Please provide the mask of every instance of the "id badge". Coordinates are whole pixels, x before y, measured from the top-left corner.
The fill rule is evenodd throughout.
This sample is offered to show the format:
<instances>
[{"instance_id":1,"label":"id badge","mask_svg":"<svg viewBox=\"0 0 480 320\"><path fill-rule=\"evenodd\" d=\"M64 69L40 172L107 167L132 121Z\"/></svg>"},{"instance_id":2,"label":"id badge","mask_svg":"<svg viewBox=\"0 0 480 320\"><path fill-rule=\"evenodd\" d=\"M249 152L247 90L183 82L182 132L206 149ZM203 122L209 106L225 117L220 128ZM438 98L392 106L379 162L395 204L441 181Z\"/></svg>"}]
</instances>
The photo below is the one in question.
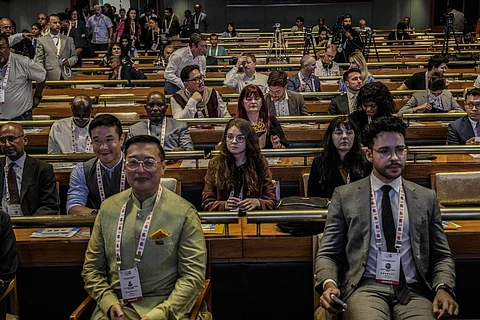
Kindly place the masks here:
<instances>
[{"instance_id":1,"label":"id badge","mask_svg":"<svg viewBox=\"0 0 480 320\"><path fill-rule=\"evenodd\" d=\"M167 33L169 33L169 29L167 27L165 30L165 33L169 34Z\"/></svg>"},{"instance_id":2,"label":"id badge","mask_svg":"<svg viewBox=\"0 0 480 320\"><path fill-rule=\"evenodd\" d=\"M194 27L195 29L199 29L199 24L197 23L195 23Z\"/></svg>"},{"instance_id":3,"label":"id badge","mask_svg":"<svg viewBox=\"0 0 480 320\"><path fill-rule=\"evenodd\" d=\"M142 292L139 275L137 267L129 269L123 270L119 270L119 276L122 295L122 299L124 303L129 303L142 300L143 299Z\"/></svg>"},{"instance_id":4,"label":"id badge","mask_svg":"<svg viewBox=\"0 0 480 320\"><path fill-rule=\"evenodd\" d=\"M12 205L8 205L7 208L8 214L13 217L16 216L23 216L22 210L21 209L21 205L19 204L10 204Z\"/></svg>"},{"instance_id":5,"label":"id badge","mask_svg":"<svg viewBox=\"0 0 480 320\"><path fill-rule=\"evenodd\" d=\"M151 50L157 50L158 46L158 44L154 43L153 43L151 47Z\"/></svg>"},{"instance_id":6,"label":"id badge","mask_svg":"<svg viewBox=\"0 0 480 320\"><path fill-rule=\"evenodd\" d=\"M400 266L400 253L378 251L377 256L376 279L377 282L385 284L397 285L399 284Z\"/></svg>"},{"instance_id":7,"label":"id badge","mask_svg":"<svg viewBox=\"0 0 480 320\"><path fill-rule=\"evenodd\" d=\"M5 103L5 89L0 89L0 103L3 103L1 104Z\"/></svg>"}]
</instances>

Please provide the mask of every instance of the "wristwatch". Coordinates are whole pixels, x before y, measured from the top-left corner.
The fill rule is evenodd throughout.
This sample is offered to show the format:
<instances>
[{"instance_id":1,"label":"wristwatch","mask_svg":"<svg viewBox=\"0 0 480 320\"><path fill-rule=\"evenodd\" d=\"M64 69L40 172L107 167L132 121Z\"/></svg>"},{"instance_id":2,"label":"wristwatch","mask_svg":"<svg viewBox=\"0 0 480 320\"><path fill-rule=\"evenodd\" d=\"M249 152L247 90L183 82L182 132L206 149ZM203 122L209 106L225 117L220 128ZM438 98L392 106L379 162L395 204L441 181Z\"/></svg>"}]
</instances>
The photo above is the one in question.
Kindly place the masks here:
<instances>
[{"instance_id":1,"label":"wristwatch","mask_svg":"<svg viewBox=\"0 0 480 320\"><path fill-rule=\"evenodd\" d=\"M91 212L92 215L94 215L98 213L98 210L97 209L93 209Z\"/></svg>"},{"instance_id":2,"label":"wristwatch","mask_svg":"<svg viewBox=\"0 0 480 320\"><path fill-rule=\"evenodd\" d=\"M455 293L454 293L452 288L446 284L445 284L441 283L443 284L438 285L436 289L436 292L438 292L438 290L442 289L451 295L453 299L456 299L456 297Z\"/></svg>"}]
</instances>

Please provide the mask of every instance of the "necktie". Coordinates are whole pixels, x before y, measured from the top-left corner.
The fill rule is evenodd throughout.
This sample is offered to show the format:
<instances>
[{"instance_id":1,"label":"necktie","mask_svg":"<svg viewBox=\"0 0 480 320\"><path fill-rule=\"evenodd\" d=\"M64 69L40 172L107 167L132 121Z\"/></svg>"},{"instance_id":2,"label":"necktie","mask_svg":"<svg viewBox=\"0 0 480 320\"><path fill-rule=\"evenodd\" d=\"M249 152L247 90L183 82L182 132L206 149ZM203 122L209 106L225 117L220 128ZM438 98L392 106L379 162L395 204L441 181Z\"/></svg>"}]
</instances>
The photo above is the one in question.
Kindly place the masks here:
<instances>
[{"instance_id":1,"label":"necktie","mask_svg":"<svg viewBox=\"0 0 480 320\"><path fill-rule=\"evenodd\" d=\"M396 252L395 245L396 229L394 223L389 193L392 187L388 185L384 185L381 189L383 191L382 204L382 219L383 231L387 247L387 252ZM397 297L397 300L402 304L407 304L410 300L410 294L408 286L405 277L401 261L400 262L400 269L399 284L396 286L394 286L394 291Z\"/></svg>"},{"instance_id":2,"label":"necktie","mask_svg":"<svg viewBox=\"0 0 480 320\"><path fill-rule=\"evenodd\" d=\"M33 39L33 44L34 50L36 50L37 44L37 39Z\"/></svg>"},{"instance_id":3,"label":"necktie","mask_svg":"<svg viewBox=\"0 0 480 320\"><path fill-rule=\"evenodd\" d=\"M352 95L352 97L350 101L351 111L352 112L356 111L357 109L357 97L356 95Z\"/></svg>"},{"instance_id":4,"label":"necktie","mask_svg":"<svg viewBox=\"0 0 480 320\"><path fill-rule=\"evenodd\" d=\"M17 181L16 176L16 174L14 170L15 163L11 162L9 166L8 175L8 181L7 179L8 185L8 189L10 198L9 200L9 204L20 204L20 198Z\"/></svg>"},{"instance_id":5,"label":"necktie","mask_svg":"<svg viewBox=\"0 0 480 320\"><path fill-rule=\"evenodd\" d=\"M477 121L475 129L475 132L476 130L475 135L476 137L480 137L480 121Z\"/></svg>"}]
</instances>

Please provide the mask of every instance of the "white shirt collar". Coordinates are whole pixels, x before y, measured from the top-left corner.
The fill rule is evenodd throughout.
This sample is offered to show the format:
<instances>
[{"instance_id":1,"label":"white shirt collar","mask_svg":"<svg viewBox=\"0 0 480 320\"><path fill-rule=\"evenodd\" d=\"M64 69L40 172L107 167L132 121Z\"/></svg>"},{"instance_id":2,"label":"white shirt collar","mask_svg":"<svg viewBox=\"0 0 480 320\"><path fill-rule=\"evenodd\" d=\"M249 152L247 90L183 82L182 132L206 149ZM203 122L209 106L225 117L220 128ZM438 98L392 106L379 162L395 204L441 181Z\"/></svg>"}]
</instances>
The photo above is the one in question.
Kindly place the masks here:
<instances>
[{"instance_id":1,"label":"white shirt collar","mask_svg":"<svg viewBox=\"0 0 480 320\"><path fill-rule=\"evenodd\" d=\"M381 187L385 185L390 185L399 195L401 185L402 183L401 176L400 176L391 182L390 183L386 183L382 181L372 172L370 176L370 180L372 188L373 188L374 192L377 192Z\"/></svg>"},{"instance_id":2,"label":"white shirt collar","mask_svg":"<svg viewBox=\"0 0 480 320\"><path fill-rule=\"evenodd\" d=\"M474 134L475 133L475 129L478 122L479 121L475 121L470 118L467 116L467 117L471 124L474 130Z\"/></svg>"},{"instance_id":3,"label":"white shirt collar","mask_svg":"<svg viewBox=\"0 0 480 320\"><path fill-rule=\"evenodd\" d=\"M13 161L8 157L6 157L6 165L9 166L11 162L13 162L22 170L23 170L25 162L26 157L26 153L24 151L24 153L20 158L15 161Z\"/></svg>"},{"instance_id":4,"label":"white shirt collar","mask_svg":"<svg viewBox=\"0 0 480 320\"><path fill-rule=\"evenodd\" d=\"M116 167L117 166L123 161L124 157L124 155L122 151L121 156L117 163L111 168L106 167L103 163L99 160L100 165L108 172L113 172L113 171Z\"/></svg>"}]
</instances>

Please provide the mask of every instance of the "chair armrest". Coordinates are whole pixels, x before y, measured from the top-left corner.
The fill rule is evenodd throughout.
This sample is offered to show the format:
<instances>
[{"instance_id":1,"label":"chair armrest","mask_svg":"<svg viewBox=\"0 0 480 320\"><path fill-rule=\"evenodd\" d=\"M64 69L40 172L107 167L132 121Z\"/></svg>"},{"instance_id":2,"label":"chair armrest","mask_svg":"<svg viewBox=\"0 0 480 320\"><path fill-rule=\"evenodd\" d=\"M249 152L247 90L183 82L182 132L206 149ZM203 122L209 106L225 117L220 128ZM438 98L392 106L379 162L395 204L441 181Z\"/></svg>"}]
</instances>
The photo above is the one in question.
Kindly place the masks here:
<instances>
[{"instance_id":1,"label":"chair armrest","mask_svg":"<svg viewBox=\"0 0 480 320\"><path fill-rule=\"evenodd\" d=\"M92 303L94 303L94 300L89 296L87 296L87 297L76 309L70 316L70 320L78 320L79 318L85 311L89 306Z\"/></svg>"},{"instance_id":2,"label":"chair armrest","mask_svg":"<svg viewBox=\"0 0 480 320\"><path fill-rule=\"evenodd\" d=\"M16 279L14 278L9 284L7 288L0 296L0 301L1 301L6 298L5 297L9 295L11 291L15 288L16 283Z\"/></svg>"},{"instance_id":3,"label":"chair armrest","mask_svg":"<svg viewBox=\"0 0 480 320\"><path fill-rule=\"evenodd\" d=\"M210 283L210 279L206 279L204 283L204 288L199 296L196 301L192 310L191 317L190 315L190 320L196 320L197 316L198 316L201 309L202 304L205 299L209 299L210 295L211 288Z\"/></svg>"}]
</instances>

